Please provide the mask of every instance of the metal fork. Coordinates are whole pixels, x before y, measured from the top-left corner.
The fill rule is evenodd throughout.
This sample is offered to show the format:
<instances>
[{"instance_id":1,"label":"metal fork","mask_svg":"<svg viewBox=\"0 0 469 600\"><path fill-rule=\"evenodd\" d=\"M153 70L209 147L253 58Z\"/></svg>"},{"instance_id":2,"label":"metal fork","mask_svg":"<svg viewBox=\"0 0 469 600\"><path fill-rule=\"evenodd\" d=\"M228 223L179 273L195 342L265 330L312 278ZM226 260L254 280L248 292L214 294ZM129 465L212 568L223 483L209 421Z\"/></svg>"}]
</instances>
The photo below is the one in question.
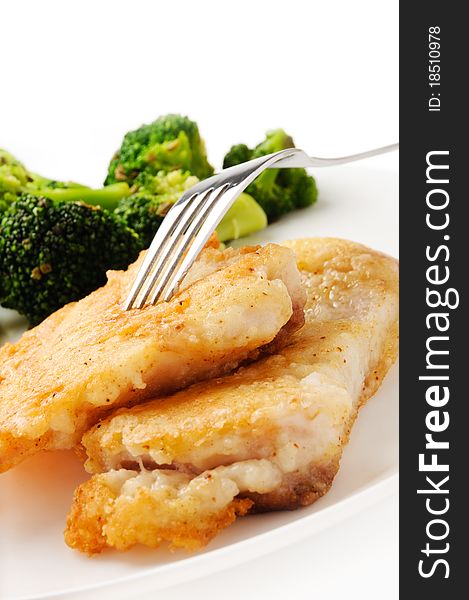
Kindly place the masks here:
<instances>
[{"instance_id":1,"label":"metal fork","mask_svg":"<svg viewBox=\"0 0 469 600\"><path fill-rule=\"evenodd\" d=\"M185 192L169 211L159 228L149 248L124 305L125 310L142 307L148 302L153 305L162 297L164 301L168 301L176 291L190 268L215 229L235 200L248 185L263 171L268 168L291 168L326 167L339 165L393 151L399 149L399 143L356 154L337 158L324 158L310 157L302 150L295 148L287 149L252 160L226 169L200 182Z\"/></svg>"}]
</instances>

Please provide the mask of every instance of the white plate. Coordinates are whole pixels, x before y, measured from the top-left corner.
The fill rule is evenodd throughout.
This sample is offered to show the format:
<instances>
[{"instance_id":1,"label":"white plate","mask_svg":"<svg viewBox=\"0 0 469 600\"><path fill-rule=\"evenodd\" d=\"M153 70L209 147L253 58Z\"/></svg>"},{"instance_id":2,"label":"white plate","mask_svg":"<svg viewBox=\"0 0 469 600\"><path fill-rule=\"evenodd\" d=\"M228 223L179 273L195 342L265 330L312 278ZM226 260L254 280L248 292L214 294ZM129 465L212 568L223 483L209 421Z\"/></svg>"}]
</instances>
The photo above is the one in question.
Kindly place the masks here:
<instances>
[{"instance_id":1,"label":"white plate","mask_svg":"<svg viewBox=\"0 0 469 600\"><path fill-rule=\"evenodd\" d=\"M154 550L136 548L125 554L110 551L91 559L69 550L63 542L62 532L74 487L87 478L78 459L70 452L43 454L33 457L0 478L0 597L15 600L22 598L97 598L128 598L202 576L237 564L302 539L370 505L395 490L397 483L398 457L398 368L394 367L373 399L361 412L343 457L339 473L330 492L312 506L293 512L274 513L243 518L225 531L201 553L191 555L181 552L170 553L164 549ZM293 214L259 234L253 241L281 241L291 238L311 236L337 236L355 240L397 256L398 232L397 172L352 165L316 172L321 197L315 207ZM0 314L5 334L15 335L15 325L6 330L7 317L5 312Z\"/></svg>"}]
</instances>

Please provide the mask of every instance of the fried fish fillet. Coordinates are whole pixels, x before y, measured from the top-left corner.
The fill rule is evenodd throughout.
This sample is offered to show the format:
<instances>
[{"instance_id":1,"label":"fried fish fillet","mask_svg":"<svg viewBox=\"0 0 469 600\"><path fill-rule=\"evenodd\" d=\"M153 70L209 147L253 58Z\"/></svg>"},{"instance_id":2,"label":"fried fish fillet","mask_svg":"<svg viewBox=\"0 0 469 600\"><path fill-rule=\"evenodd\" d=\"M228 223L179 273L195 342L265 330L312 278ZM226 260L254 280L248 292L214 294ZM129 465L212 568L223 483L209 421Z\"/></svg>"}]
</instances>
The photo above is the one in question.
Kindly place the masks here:
<instances>
[{"instance_id":1,"label":"fried fish fillet","mask_svg":"<svg viewBox=\"0 0 469 600\"><path fill-rule=\"evenodd\" d=\"M129 410L121 410L86 433L82 441L88 455L86 470L96 474L77 489L64 536L69 546L92 554L108 546L124 550L139 542L153 547L164 541L190 549L202 547L223 528L248 511L291 509L309 504L327 492L338 469L342 451L360 406L375 392L397 355L398 271L396 260L357 244L337 239L306 239L287 243L296 253L307 298L304 327L292 336L288 345L275 354L226 376L194 385L178 393Z\"/></svg>"},{"instance_id":2,"label":"fried fish fillet","mask_svg":"<svg viewBox=\"0 0 469 600\"><path fill-rule=\"evenodd\" d=\"M80 301L63 307L38 326L24 334L17 344L7 344L0 349L0 471L4 471L39 449L70 448L78 442L85 431L112 408L132 405L144 399L181 388L193 382L228 372L245 360L257 358L261 347L271 351L304 322L303 306L305 298L293 251L283 247L270 245L263 248L250 247L239 250L206 248L186 278L181 291L168 302L124 312L122 306L143 256L126 271L109 272L107 284Z\"/></svg>"}]
</instances>

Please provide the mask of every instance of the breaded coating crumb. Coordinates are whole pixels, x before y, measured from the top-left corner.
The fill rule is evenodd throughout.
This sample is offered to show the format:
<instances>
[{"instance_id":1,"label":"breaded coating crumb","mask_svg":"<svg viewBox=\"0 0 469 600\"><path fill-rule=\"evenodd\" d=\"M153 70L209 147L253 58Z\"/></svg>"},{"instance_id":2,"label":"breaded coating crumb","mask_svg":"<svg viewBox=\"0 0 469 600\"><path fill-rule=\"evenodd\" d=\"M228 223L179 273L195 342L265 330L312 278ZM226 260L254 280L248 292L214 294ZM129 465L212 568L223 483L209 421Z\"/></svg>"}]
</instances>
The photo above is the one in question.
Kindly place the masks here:
<instances>
[{"instance_id":1,"label":"breaded coating crumb","mask_svg":"<svg viewBox=\"0 0 469 600\"><path fill-rule=\"evenodd\" d=\"M239 516L245 515L254 502L249 499L234 499L227 505L218 510L200 515L197 500L187 502L183 507L180 503L172 510L162 505L149 489L141 487L133 498L117 495L106 483L106 475L95 477L79 486L75 492L72 510L67 520L67 528L65 532L65 541L69 546L90 554L100 553L107 546L124 551L139 543L155 549L166 541L173 548L182 548L193 551L203 547L223 529L227 527Z\"/></svg>"}]
</instances>

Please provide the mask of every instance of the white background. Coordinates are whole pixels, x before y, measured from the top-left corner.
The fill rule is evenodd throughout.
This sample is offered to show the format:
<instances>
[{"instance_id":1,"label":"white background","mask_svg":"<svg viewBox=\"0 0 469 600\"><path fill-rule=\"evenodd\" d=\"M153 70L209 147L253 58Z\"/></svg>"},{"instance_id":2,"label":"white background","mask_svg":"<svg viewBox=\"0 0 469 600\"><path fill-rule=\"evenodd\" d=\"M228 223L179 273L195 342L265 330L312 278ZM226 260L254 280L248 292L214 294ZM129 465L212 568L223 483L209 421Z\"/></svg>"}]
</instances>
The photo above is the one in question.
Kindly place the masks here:
<instances>
[{"instance_id":1,"label":"white background","mask_svg":"<svg viewBox=\"0 0 469 600\"><path fill-rule=\"evenodd\" d=\"M282 126L295 137L296 144L314 155L338 155L396 142L398 134L398 1L319 1L313 0L216 2L208 0L148 1L21 1L0 3L0 145L17 155L29 168L48 176L101 185L109 159L126 131L169 111L186 113L198 122L212 162L219 168L224 152L235 142L257 143L266 129ZM164 593L165 599L194 598L276 598L372 599L389 600L397 597L397 499L391 498L299 545Z\"/></svg>"}]
</instances>

